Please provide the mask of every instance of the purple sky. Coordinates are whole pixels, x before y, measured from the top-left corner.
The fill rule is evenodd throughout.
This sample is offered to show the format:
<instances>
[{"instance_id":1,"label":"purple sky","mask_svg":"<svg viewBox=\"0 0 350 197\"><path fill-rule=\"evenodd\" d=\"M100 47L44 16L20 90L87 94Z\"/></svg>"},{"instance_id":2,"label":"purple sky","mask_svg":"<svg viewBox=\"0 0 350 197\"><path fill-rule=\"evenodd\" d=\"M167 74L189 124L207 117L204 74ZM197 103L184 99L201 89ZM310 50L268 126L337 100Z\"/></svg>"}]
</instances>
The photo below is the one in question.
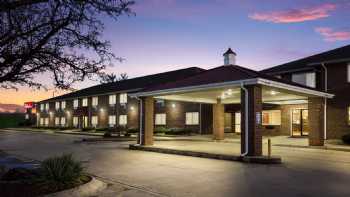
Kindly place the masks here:
<instances>
[{"instance_id":1,"label":"purple sky","mask_svg":"<svg viewBox=\"0 0 350 197\"><path fill-rule=\"evenodd\" d=\"M179 0L136 0L136 4L133 8L137 16L123 17L118 21L113 21L109 19L104 19L106 27L104 37L111 41L113 51L118 56L126 59L123 63L115 62L115 66L107 69L111 72L119 73L125 72L131 77L178 69L191 66L196 66L204 68L213 68L223 64L222 54L230 46L237 54L237 63L242 66L257 70L273 66L323 51L349 44L350 38L350 1L346 0L334 1L307 0ZM43 93L37 92L32 93L28 90L21 89L33 100L38 100L52 95L52 93ZM87 81L74 85L78 89L97 84L91 81ZM6 99L0 99L0 103L7 103ZM11 93L7 98L11 100Z\"/></svg>"}]
</instances>

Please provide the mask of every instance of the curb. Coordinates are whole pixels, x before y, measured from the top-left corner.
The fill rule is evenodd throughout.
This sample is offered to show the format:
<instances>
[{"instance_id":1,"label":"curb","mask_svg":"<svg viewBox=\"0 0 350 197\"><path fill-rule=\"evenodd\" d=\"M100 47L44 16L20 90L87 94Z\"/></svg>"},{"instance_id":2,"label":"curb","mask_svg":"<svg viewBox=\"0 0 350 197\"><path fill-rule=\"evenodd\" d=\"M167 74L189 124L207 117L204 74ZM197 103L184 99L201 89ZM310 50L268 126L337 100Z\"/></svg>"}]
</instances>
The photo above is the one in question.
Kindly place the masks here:
<instances>
[{"instance_id":1,"label":"curb","mask_svg":"<svg viewBox=\"0 0 350 197\"><path fill-rule=\"evenodd\" d=\"M90 178L92 178L91 181L83 185L70 189L54 193L43 196L45 197L80 197L97 196L98 193L107 188L107 184L93 177Z\"/></svg>"},{"instance_id":2,"label":"curb","mask_svg":"<svg viewBox=\"0 0 350 197\"><path fill-rule=\"evenodd\" d=\"M342 148L330 147L326 145L324 146L309 146L295 145L279 144L275 144L271 146L285 147L292 148L304 148L308 149L323 150L330 150L337 151L350 152L350 149L344 148Z\"/></svg>"},{"instance_id":3,"label":"curb","mask_svg":"<svg viewBox=\"0 0 350 197\"><path fill-rule=\"evenodd\" d=\"M268 164L280 164L283 162L282 161L281 157L277 157L257 156L252 157L248 156L244 156L230 155L220 154L201 152L194 151L180 150L171 149L148 146L142 146L135 144L130 144L129 147L130 150L137 150L154 152L161 153L188 156L205 158L221 160L234 161L238 161L247 163Z\"/></svg>"}]
</instances>

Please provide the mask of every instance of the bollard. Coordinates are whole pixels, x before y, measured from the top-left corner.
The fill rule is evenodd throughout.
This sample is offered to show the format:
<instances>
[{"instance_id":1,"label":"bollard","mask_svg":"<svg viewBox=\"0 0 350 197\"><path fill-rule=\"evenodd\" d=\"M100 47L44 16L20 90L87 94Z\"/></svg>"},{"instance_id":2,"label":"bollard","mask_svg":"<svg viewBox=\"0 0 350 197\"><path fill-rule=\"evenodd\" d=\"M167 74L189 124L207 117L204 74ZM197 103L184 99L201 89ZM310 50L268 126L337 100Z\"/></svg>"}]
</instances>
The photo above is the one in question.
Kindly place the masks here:
<instances>
[{"instance_id":1,"label":"bollard","mask_svg":"<svg viewBox=\"0 0 350 197\"><path fill-rule=\"evenodd\" d=\"M272 139L268 138L268 157L271 157L271 140Z\"/></svg>"}]
</instances>

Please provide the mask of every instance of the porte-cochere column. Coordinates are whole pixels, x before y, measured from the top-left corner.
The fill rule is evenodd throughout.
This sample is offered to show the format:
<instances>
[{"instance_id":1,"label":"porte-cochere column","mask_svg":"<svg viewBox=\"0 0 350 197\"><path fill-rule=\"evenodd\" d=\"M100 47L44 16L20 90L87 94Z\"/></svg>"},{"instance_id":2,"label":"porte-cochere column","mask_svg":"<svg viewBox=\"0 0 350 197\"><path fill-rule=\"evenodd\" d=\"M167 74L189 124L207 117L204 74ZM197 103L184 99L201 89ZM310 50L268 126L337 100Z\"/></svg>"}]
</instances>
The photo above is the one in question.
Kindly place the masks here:
<instances>
[{"instance_id":1,"label":"porte-cochere column","mask_svg":"<svg viewBox=\"0 0 350 197\"><path fill-rule=\"evenodd\" d=\"M312 146L323 146L324 144L324 98L320 97L312 97L308 98L308 111L309 131L309 145Z\"/></svg>"},{"instance_id":2,"label":"porte-cochere column","mask_svg":"<svg viewBox=\"0 0 350 197\"><path fill-rule=\"evenodd\" d=\"M247 156L262 156L262 123L261 125L262 119L262 87L259 85L248 85L244 86L248 92L248 151ZM247 153L246 152L245 121L245 108L246 104L245 97L245 91L241 88L241 154Z\"/></svg>"},{"instance_id":3,"label":"porte-cochere column","mask_svg":"<svg viewBox=\"0 0 350 197\"><path fill-rule=\"evenodd\" d=\"M142 98L142 130L141 141L141 145L153 145L153 141L154 125L154 98L152 97L144 97L146 98Z\"/></svg>"},{"instance_id":4,"label":"porte-cochere column","mask_svg":"<svg viewBox=\"0 0 350 197\"><path fill-rule=\"evenodd\" d=\"M220 99L217 99L217 103L215 104L213 104L213 136L214 140L223 140L224 138L224 127L225 122L224 118L225 118L224 108L224 104L222 104Z\"/></svg>"}]
</instances>

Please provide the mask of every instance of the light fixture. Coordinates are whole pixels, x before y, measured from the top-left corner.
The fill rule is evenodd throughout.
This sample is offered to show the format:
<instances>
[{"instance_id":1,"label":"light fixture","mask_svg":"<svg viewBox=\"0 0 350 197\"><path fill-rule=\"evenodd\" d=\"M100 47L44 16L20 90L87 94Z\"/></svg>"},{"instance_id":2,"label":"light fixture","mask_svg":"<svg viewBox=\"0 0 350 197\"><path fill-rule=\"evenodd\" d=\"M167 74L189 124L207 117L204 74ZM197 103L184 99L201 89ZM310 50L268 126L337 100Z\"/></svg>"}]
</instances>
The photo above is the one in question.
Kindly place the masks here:
<instances>
[{"instance_id":1,"label":"light fixture","mask_svg":"<svg viewBox=\"0 0 350 197\"><path fill-rule=\"evenodd\" d=\"M67 110L66 113L69 117L70 113L69 110L68 112Z\"/></svg>"},{"instance_id":2,"label":"light fixture","mask_svg":"<svg viewBox=\"0 0 350 197\"><path fill-rule=\"evenodd\" d=\"M131 110L133 111L134 110L134 106L131 106L130 109Z\"/></svg>"},{"instance_id":3,"label":"light fixture","mask_svg":"<svg viewBox=\"0 0 350 197\"><path fill-rule=\"evenodd\" d=\"M172 103L172 108L175 108L176 106L176 104L174 103Z\"/></svg>"},{"instance_id":4,"label":"light fixture","mask_svg":"<svg viewBox=\"0 0 350 197\"><path fill-rule=\"evenodd\" d=\"M100 112L104 112L104 109L102 108L100 108Z\"/></svg>"},{"instance_id":5,"label":"light fixture","mask_svg":"<svg viewBox=\"0 0 350 197\"><path fill-rule=\"evenodd\" d=\"M273 90L271 91L270 92L271 95L275 95L279 92L277 92Z\"/></svg>"},{"instance_id":6,"label":"light fixture","mask_svg":"<svg viewBox=\"0 0 350 197\"><path fill-rule=\"evenodd\" d=\"M228 89L227 91L227 95L232 95L233 94L232 89Z\"/></svg>"}]
</instances>

